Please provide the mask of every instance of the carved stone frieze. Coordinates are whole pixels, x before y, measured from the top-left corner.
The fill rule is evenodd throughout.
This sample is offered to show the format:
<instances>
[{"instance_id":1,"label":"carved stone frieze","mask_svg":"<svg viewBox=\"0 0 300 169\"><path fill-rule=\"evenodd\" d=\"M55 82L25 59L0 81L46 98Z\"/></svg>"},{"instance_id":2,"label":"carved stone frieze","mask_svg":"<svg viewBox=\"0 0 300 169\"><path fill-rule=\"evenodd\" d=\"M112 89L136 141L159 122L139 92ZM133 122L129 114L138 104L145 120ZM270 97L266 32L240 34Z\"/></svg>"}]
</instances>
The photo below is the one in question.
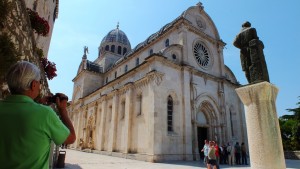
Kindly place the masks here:
<instances>
[{"instance_id":1,"label":"carved stone frieze","mask_svg":"<svg viewBox=\"0 0 300 169\"><path fill-rule=\"evenodd\" d=\"M119 96L124 95L127 91L133 87L133 83L132 82L125 84L120 90L119 92Z\"/></svg>"},{"instance_id":2,"label":"carved stone frieze","mask_svg":"<svg viewBox=\"0 0 300 169\"><path fill-rule=\"evenodd\" d=\"M206 24L205 23L201 17L198 17L196 20L196 22L199 28L203 30L206 29Z\"/></svg>"},{"instance_id":3,"label":"carved stone frieze","mask_svg":"<svg viewBox=\"0 0 300 169\"><path fill-rule=\"evenodd\" d=\"M153 72L149 72L146 76L146 77L148 81L149 82L150 82L154 81L158 87L160 85L163 79L164 74L156 71L151 71Z\"/></svg>"}]
</instances>

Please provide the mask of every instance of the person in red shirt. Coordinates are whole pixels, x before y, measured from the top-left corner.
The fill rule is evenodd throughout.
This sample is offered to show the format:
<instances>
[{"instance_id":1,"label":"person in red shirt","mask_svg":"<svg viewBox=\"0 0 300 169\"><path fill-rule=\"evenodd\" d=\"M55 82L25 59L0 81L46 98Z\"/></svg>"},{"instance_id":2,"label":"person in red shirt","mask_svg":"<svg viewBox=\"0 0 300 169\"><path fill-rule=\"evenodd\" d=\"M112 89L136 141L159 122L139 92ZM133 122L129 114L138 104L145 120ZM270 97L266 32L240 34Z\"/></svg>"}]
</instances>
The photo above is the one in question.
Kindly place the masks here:
<instances>
[{"instance_id":1,"label":"person in red shirt","mask_svg":"<svg viewBox=\"0 0 300 169\"><path fill-rule=\"evenodd\" d=\"M217 142L214 142L215 151L217 166L216 164L217 169L219 169L219 165L220 155L220 150L218 145Z\"/></svg>"}]
</instances>

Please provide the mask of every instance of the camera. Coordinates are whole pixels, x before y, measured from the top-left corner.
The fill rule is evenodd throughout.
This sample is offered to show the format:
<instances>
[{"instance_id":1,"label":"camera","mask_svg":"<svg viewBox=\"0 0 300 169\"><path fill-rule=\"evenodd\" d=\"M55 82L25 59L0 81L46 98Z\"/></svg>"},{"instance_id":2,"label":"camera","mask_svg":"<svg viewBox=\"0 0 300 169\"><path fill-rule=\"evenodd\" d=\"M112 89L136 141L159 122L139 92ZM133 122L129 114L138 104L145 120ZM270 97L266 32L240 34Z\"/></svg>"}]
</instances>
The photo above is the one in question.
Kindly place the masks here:
<instances>
[{"instance_id":1,"label":"camera","mask_svg":"<svg viewBox=\"0 0 300 169\"><path fill-rule=\"evenodd\" d=\"M54 95L49 97L48 100L49 103L56 103L56 99L58 96L60 100L68 100L68 97L66 96L61 96L57 93Z\"/></svg>"}]
</instances>

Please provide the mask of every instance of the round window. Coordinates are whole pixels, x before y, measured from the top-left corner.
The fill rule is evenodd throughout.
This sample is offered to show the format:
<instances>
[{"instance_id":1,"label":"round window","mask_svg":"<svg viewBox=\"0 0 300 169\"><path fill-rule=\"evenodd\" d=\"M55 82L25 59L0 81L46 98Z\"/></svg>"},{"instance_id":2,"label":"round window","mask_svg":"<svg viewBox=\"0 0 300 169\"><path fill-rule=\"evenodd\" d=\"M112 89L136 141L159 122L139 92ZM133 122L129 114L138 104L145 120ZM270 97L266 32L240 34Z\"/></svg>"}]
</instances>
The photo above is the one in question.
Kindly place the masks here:
<instances>
[{"instance_id":1,"label":"round window","mask_svg":"<svg viewBox=\"0 0 300 169\"><path fill-rule=\"evenodd\" d=\"M204 47L205 46L198 42L194 45L193 53L194 51L194 56L198 64L203 68L208 68L211 64L211 58L209 56L208 50Z\"/></svg>"}]
</instances>

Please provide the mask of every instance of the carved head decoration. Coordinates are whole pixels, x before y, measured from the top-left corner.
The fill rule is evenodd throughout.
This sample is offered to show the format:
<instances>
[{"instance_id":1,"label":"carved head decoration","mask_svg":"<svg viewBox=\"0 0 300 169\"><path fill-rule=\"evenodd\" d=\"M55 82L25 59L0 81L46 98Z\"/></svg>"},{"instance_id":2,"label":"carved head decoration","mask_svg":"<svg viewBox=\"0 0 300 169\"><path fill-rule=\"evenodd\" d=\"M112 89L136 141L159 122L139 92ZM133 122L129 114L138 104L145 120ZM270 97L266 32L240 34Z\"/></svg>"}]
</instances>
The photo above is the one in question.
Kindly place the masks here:
<instances>
[{"instance_id":1,"label":"carved head decoration","mask_svg":"<svg viewBox=\"0 0 300 169\"><path fill-rule=\"evenodd\" d=\"M246 22L242 24L243 29L244 28L251 27L251 23L248 21L246 21Z\"/></svg>"}]
</instances>

